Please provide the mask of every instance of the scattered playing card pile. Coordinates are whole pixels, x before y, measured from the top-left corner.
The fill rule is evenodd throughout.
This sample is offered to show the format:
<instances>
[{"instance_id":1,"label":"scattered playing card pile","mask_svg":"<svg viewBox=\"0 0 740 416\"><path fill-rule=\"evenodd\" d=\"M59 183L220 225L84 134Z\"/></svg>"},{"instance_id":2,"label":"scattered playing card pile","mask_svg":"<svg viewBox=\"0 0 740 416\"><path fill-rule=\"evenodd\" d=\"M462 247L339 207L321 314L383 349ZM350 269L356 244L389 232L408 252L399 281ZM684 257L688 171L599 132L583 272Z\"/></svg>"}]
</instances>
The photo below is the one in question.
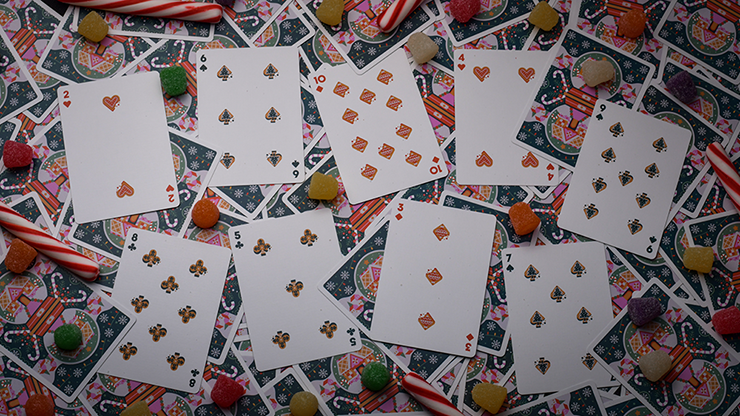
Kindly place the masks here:
<instances>
[{"instance_id":1,"label":"scattered playing card pile","mask_svg":"<svg viewBox=\"0 0 740 416\"><path fill-rule=\"evenodd\" d=\"M472 389L485 382L507 390L501 413L577 415L740 415L740 333L740 250L740 185L737 138L740 132L740 6L731 1L549 1L560 19L552 30L542 31L527 20L537 1L482 1L480 11L465 24L451 17L451 0L426 1L393 29L381 31L378 21L391 2L361 0L345 2L340 25L328 26L315 17L322 0L232 2L217 25L99 12L109 34L97 43L78 35L81 20L95 11L70 6L63 17L39 0L1 1L0 136L7 158L0 172L0 196L13 210L100 266L99 278L89 283L41 253L21 274L0 265L0 414L22 414L38 394L53 400L57 414L115 415L144 406L157 415L284 416L298 392L312 393L323 416L430 411L412 396L413 372L465 415L480 416L485 412ZM193 206L202 199L217 205L220 217L212 228L193 223ZM541 220L535 232L518 235L511 223L521 205ZM82 346L66 350L54 339L58 328L72 324L82 335ZM628 38L619 20L628 13L647 17L645 31ZM308 198L313 177L339 188L331 201ZM428 63L419 64L406 44L411 37L438 51ZM232 405L220 405L222 384L244 394ZM363 379L366 367L382 381L371 389ZM6 230L0 252L4 259L15 236ZM161 84L161 73L181 86L177 93ZM686 265L714 262L704 273L689 269ZM610 80L590 86L593 69Z\"/></svg>"}]
</instances>

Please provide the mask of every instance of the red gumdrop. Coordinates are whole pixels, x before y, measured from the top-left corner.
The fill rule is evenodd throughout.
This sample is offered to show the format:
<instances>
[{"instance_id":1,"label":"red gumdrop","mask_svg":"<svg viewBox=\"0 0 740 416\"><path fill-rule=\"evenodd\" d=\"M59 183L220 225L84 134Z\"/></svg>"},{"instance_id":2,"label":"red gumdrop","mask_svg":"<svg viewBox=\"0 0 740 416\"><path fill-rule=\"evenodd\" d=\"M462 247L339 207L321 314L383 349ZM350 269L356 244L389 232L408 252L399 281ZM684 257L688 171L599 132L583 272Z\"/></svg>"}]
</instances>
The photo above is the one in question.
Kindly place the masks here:
<instances>
[{"instance_id":1,"label":"red gumdrop","mask_svg":"<svg viewBox=\"0 0 740 416\"><path fill-rule=\"evenodd\" d=\"M33 150L31 146L23 143L12 141L6 141L3 147L3 162L7 168L25 167L31 164L33 156Z\"/></svg>"},{"instance_id":2,"label":"red gumdrop","mask_svg":"<svg viewBox=\"0 0 740 416\"><path fill-rule=\"evenodd\" d=\"M458 22L463 23L467 22L480 11L481 5L481 0L451 0L449 7L450 13Z\"/></svg>"},{"instance_id":3,"label":"red gumdrop","mask_svg":"<svg viewBox=\"0 0 740 416\"><path fill-rule=\"evenodd\" d=\"M712 316L712 323L717 333L723 335L740 333L740 309L732 305L731 307L718 311Z\"/></svg>"},{"instance_id":4,"label":"red gumdrop","mask_svg":"<svg viewBox=\"0 0 740 416\"><path fill-rule=\"evenodd\" d=\"M238 400L246 392L243 386L231 378L220 374L211 392L211 399L219 406L223 408L228 408Z\"/></svg>"}]
</instances>

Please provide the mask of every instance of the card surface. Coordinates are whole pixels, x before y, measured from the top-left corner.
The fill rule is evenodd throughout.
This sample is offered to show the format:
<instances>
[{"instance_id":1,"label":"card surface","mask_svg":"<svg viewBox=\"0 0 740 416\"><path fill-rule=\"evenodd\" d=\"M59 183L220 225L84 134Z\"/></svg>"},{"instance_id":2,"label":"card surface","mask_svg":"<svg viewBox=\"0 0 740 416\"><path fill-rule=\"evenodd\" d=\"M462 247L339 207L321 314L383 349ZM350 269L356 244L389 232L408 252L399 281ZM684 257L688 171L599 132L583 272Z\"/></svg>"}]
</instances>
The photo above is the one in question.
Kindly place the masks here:
<instances>
[{"instance_id":1,"label":"card surface","mask_svg":"<svg viewBox=\"0 0 740 416\"><path fill-rule=\"evenodd\" d=\"M240 48L236 49L210 49L200 50L197 55L198 87L198 118L200 138L220 146L224 152L210 185L215 186L290 183L302 182L304 178L300 84L298 54L296 48Z\"/></svg>"},{"instance_id":2,"label":"card surface","mask_svg":"<svg viewBox=\"0 0 740 416\"><path fill-rule=\"evenodd\" d=\"M357 328L344 315L319 293L317 286L327 269L342 259L335 231L333 217L330 209L321 209L278 219L260 221L228 229L233 250L256 365L260 372L357 350L361 348Z\"/></svg>"},{"instance_id":3,"label":"card surface","mask_svg":"<svg viewBox=\"0 0 740 416\"><path fill-rule=\"evenodd\" d=\"M373 339L396 344L470 357L476 353L485 290L496 228L495 216L411 201L402 201L396 206L391 221L377 293L371 331Z\"/></svg>"},{"instance_id":4,"label":"card surface","mask_svg":"<svg viewBox=\"0 0 740 416\"><path fill-rule=\"evenodd\" d=\"M595 242L509 249L503 250L504 274L506 284L509 314L509 329L512 334L518 391L523 394L545 393L555 391L563 386L590 379L600 386L610 381L610 375L589 356L586 346L612 319L610 292L603 244Z\"/></svg>"},{"instance_id":5,"label":"card surface","mask_svg":"<svg viewBox=\"0 0 740 416\"><path fill-rule=\"evenodd\" d=\"M63 124L64 140L70 179L75 195L75 216L78 223L89 222L175 207L179 205L179 200L160 82L158 72L61 87L57 90Z\"/></svg>"},{"instance_id":6,"label":"card surface","mask_svg":"<svg viewBox=\"0 0 740 416\"><path fill-rule=\"evenodd\" d=\"M228 249L137 229L130 229L116 279L113 298L132 307L138 322L118 345L116 351L99 371L106 374L191 393L198 391L217 314L231 254Z\"/></svg>"},{"instance_id":7,"label":"card surface","mask_svg":"<svg viewBox=\"0 0 740 416\"><path fill-rule=\"evenodd\" d=\"M411 72L405 53L400 49L363 76L356 75L348 66L324 67L313 75L310 81L325 125L349 201L353 204L359 203L446 176L447 169Z\"/></svg>"},{"instance_id":8,"label":"card surface","mask_svg":"<svg viewBox=\"0 0 740 416\"><path fill-rule=\"evenodd\" d=\"M560 227L648 258L655 258L658 253L659 241L671 207L671 203L682 168L686 150L690 146L691 131L599 99L588 130L558 222Z\"/></svg>"},{"instance_id":9,"label":"card surface","mask_svg":"<svg viewBox=\"0 0 740 416\"><path fill-rule=\"evenodd\" d=\"M455 76L456 136L457 153L456 162L458 183L473 185L554 185L558 183L558 165L543 159L529 151L512 143L512 139L519 128L510 121L517 120L524 111L529 109L529 97L542 81L550 55L542 52L495 50L462 50L456 54Z\"/></svg>"}]
</instances>

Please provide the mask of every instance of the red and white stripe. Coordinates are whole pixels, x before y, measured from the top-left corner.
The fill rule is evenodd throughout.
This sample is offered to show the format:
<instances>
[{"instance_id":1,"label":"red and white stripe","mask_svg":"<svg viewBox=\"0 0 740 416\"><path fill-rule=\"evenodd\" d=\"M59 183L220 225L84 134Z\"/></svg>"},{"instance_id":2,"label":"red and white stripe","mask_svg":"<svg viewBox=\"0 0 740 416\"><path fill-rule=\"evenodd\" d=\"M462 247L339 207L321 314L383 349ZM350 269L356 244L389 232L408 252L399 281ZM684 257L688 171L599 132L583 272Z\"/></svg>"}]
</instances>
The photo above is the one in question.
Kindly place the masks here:
<instances>
[{"instance_id":1,"label":"red and white stripe","mask_svg":"<svg viewBox=\"0 0 740 416\"><path fill-rule=\"evenodd\" d=\"M414 372L409 372L402 380L402 386L408 392L420 403L426 407L430 412L436 416L464 416L450 401L423 378Z\"/></svg>"},{"instance_id":2,"label":"red and white stripe","mask_svg":"<svg viewBox=\"0 0 740 416\"><path fill-rule=\"evenodd\" d=\"M223 10L222 6L218 4L187 1L167 0L60 0L61 2L75 6L126 14L153 17L175 19L207 23L218 23L221 19Z\"/></svg>"},{"instance_id":3,"label":"red and white stripe","mask_svg":"<svg viewBox=\"0 0 740 416\"><path fill-rule=\"evenodd\" d=\"M64 244L57 239L50 235L5 204L0 201L0 225L13 234L37 250L50 258L56 263L72 272L81 278L88 281L93 281L98 277L99 271L99 265L87 257Z\"/></svg>"},{"instance_id":4,"label":"red and white stripe","mask_svg":"<svg viewBox=\"0 0 740 416\"><path fill-rule=\"evenodd\" d=\"M715 143L708 145L706 152L707 158L715 171L726 192L733 202L736 208L740 211L740 177L734 165L720 143Z\"/></svg>"},{"instance_id":5,"label":"red and white stripe","mask_svg":"<svg viewBox=\"0 0 740 416\"><path fill-rule=\"evenodd\" d=\"M389 32L393 30L421 4L423 0L397 0L381 13L378 19L378 26L382 32Z\"/></svg>"}]
</instances>

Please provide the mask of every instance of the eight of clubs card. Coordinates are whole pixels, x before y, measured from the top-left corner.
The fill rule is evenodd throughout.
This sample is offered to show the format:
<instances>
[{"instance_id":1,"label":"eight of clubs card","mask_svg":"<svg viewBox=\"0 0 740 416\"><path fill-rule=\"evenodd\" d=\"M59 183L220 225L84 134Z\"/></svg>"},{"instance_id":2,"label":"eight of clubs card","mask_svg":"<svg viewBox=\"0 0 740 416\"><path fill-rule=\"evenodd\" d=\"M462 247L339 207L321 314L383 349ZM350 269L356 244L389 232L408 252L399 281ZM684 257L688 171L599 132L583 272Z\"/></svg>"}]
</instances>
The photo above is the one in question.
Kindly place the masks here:
<instances>
[{"instance_id":1,"label":"eight of clubs card","mask_svg":"<svg viewBox=\"0 0 740 416\"><path fill-rule=\"evenodd\" d=\"M321 116L331 141L332 148L349 201L353 204L358 203L447 176L447 169L423 103L403 50L399 50L388 57L379 65L362 76L355 74L349 66L325 66L309 78L321 112Z\"/></svg>"},{"instance_id":2,"label":"eight of clubs card","mask_svg":"<svg viewBox=\"0 0 740 416\"><path fill-rule=\"evenodd\" d=\"M376 340L434 351L470 357L474 355L476 350L489 266L497 222L495 216L405 200L397 204L392 215L377 292L370 336Z\"/></svg>"},{"instance_id":3,"label":"eight of clubs card","mask_svg":"<svg viewBox=\"0 0 740 416\"><path fill-rule=\"evenodd\" d=\"M599 387L610 381L610 375L588 353L586 346L613 318L603 243L594 242L542 247L511 248L503 250L502 256L509 311L509 329L512 335L518 389L521 394L548 393L586 379L594 380Z\"/></svg>"},{"instance_id":4,"label":"eight of clubs card","mask_svg":"<svg viewBox=\"0 0 740 416\"><path fill-rule=\"evenodd\" d=\"M589 126L558 222L559 227L648 258L655 258L685 157L692 135L690 130L642 114L603 100L598 100L595 107L594 117Z\"/></svg>"},{"instance_id":5,"label":"eight of clubs card","mask_svg":"<svg viewBox=\"0 0 740 416\"><path fill-rule=\"evenodd\" d=\"M361 346L358 330L341 311L335 307L319 292L317 285L333 265L342 259L331 210L321 209L278 219L270 219L230 228L229 234L240 284L254 357L257 369L264 371L358 350Z\"/></svg>"},{"instance_id":6,"label":"eight of clubs card","mask_svg":"<svg viewBox=\"0 0 740 416\"><path fill-rule=\"evenodd\" d=\"M160 81L158 73L153 72L105 80L60 87L58 93L70 181L74 183L75 201L75 218L78 223L82 223L172 208L180 205Z\"/></svg>"},{"instance_id":7,"label":"eight of clubs card","mask_svg":"<svg viewBox=\"0 0 740 416\"><path fill-rule=\"evenodd\" d=\"M548 53L538 52L495 50L466 50L456 54L455 78L456 95L457 183L475 185L479 184L498 185L554 185L558 183L558 166L513 143L511 139L519 129L510 121L518 120L521 114L529 109L532 93L538 89L551 58Z\"/></svg>"},{"instance_id":8,"label":"eight of clubs card","mask_svg":"<svg viewBox=\"0 0 740 416\"><path fill-rule=\"evenodd\" d=\"M113 298L131 307L135 313L137 322L101 369L102 373L187 392L197 392L201 381L230 259L230 249L191 241L132 228L128 233L115 285Z\"/></svg>"},{"instance_id":9,"label":"eight of clubs card","mask_svg":"<svg viewBox=\"0 0 740 416\"><path fill-rule=\"evenodd\" d=\"M304 180L302 127L298 51L294 48L205 49L198 52L196 62L198 76L198 107L199 137L220 146L224 152L210 185L223 186L257 184L298 183Z\"/></svg>"}]
</instances>

